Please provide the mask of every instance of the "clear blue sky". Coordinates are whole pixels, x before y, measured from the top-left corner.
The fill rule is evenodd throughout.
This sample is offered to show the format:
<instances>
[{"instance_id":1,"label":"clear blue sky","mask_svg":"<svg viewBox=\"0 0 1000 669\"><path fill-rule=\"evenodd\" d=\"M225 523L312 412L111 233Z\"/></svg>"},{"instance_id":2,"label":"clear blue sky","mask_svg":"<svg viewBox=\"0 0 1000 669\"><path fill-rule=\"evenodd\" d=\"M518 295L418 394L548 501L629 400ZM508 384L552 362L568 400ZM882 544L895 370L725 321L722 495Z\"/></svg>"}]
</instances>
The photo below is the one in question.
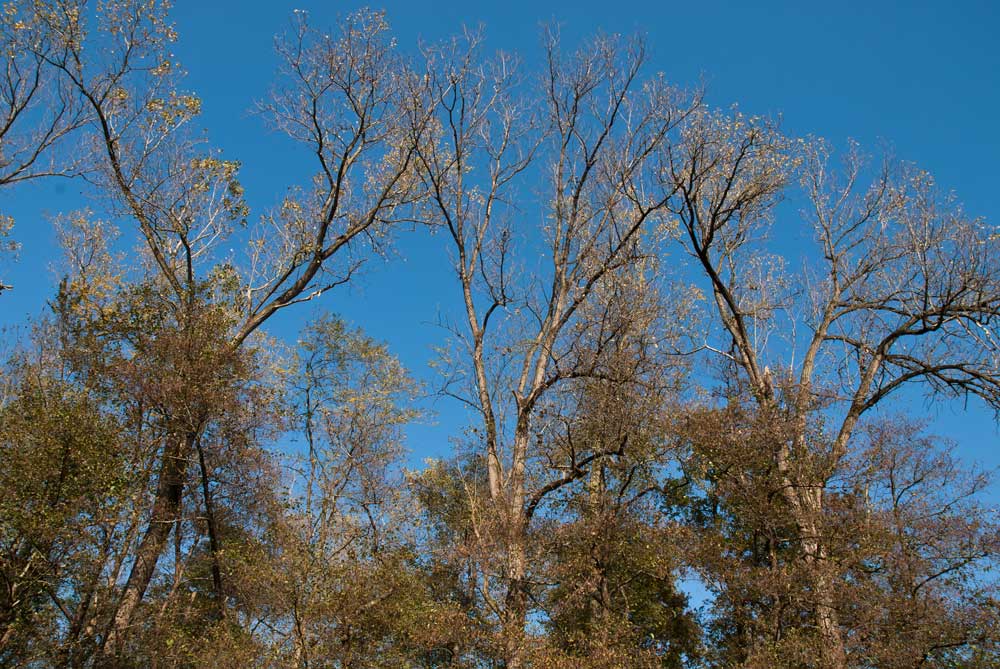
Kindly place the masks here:
<instances>
[{"instance_id":1,"label":"clear blue sky","mask_svg":"<svg viewBox=\"0 0 1000 669\"><path fill-rule=\"evenodd\" d=\"M539 24L560 21L567 44L594 31L644 33L650 46L651 66L682 87L707 83L709 103L725 107L736 102L748 113L782 115L784 129L791 134L817 134L839 143L851 136L872 150L888 141L898 157L915 162L934 174L941 185L956 192L970 213L1000 222L1000 50L1000 6L990 2L718 2L548 2L516 0L507 3L399 2L371 5L385 8L401 47L410 48L420 39L434 41L466 25L485 24L489 48L519 51L529 65L538 51ZM303 0L178 0L174 18L181 37L176 54L190 74L186 85L204 99L202 122L214 143L243 164L242 181L257 212L277 202L294 176L303 176L312 168L305 154L264 129L261 120L248 113L255 100L264 97L275 66L272 35L287 26L292 9L308 10L315 25L330 25L362 3ZM418 377L434 379L426 364L445 334L433 324L439 313L452 309L459 297L446 269L442 241L419 233L401 238L398 258L372 265L360 282L327 298L324 305L388 343ZM79 207L78 186L63 182L0 192L0 213L13 213L18 217L17 237L25 245L18 265L2 267L2 275L17 289L0 297L0 325L19 323L41 310L55 283L47 268L53 256L52 233L41 214ZM960 406L942 405L933 408L936 431L960 439L962 454L991 466L1000 465L1000 444L992 415L984 410L964 411ZM410 446L419 457L447 452L444 440L461 418L456 408L439 402L440 424L412 429ZM288 314L279 326L289 332L305 313Z\"/></svg>"}]
</instances>

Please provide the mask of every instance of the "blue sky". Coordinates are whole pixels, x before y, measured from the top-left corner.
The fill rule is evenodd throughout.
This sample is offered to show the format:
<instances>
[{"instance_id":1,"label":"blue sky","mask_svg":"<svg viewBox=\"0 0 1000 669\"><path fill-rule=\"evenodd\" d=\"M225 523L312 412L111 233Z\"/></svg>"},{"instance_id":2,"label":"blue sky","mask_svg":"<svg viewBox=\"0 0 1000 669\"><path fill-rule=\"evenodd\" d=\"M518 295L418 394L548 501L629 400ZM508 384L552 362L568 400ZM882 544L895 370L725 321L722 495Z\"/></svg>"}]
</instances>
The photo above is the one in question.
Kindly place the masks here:
<instances>
[{"instance_id":1,"label":"blue sky","mask_svg":"<svg viewBox=\"0 0 1000 669\"><path fill-rule=\"evenodd\" d=\"M1000 223L997 185L1000 175L1000 54L995 45L1000 26L1000 8L989 2L719 2L548 2L516 0L507 3L397 2L371 5L385 8L401 47L410 49L421 39L434 42L467 25L485 24L488 48L520 52L529 67L538 52L539 25L559 21L567 44L595 31L645 34L650 48L651 66L679 86L707 85L709 103L724 107L736 102L747 113L781 115L786 133L820 135L840 144L853 137L872 150L887 142L897 156L929 169L942 187L954 190L969 212ZM178 0L174 16L180 38L176 55L190 74L185 85L203 98L202 122L214 144L243 163L242 180L257 212L277 202L296 176L305 176L311 168L306 154L272 133L250 111L255 100L265 97L276 63L272 47L274 33L286 27L293 8L308 11L315 26L330 25L363 3L302 0ZM359 282L326 298L324 305L388 343L418 377L434 379L426 364L445 334L434 322L457 304L458 290L449 277L441 239L414 232L401 237L396 257L372 263ZM17 217L16 237L24 244L19 263L0 267L3 277L17 289L0 297L0 325L21 323L42 309L56 282L48 267L53 257L53 235L43 216L79 206L79 185L62 181L0 192L0 211ZM973 406L914 403L916 410L932 415L935 431L959 439L962 454L991 466L1000 465L1000 439L991 413ZM447 452L447 436L461 420L460 410L441 401L437 425L425 425L410 431L410 446L417 457ZM284 314L278 329L292 331L306 312Z\"/></svg>"}]
</instances>

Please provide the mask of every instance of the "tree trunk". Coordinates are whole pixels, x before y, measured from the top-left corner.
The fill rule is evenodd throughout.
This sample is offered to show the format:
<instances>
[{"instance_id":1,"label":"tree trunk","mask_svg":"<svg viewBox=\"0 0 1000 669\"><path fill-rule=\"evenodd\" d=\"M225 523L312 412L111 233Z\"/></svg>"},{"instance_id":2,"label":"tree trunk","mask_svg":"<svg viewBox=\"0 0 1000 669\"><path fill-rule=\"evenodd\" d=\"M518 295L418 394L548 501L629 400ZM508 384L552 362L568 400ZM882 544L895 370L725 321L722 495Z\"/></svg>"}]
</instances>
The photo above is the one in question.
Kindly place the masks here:
<instances>
[{"instance_id":1,"label":"tree trunk","mask_svg":"<svg viewBox=\"0 0 1000 669\"><path fill-rule=\"evenodd\" d=\"M801 558L806 564L813 596L812 611L821 641L820 657L822 669L847 669L846 649L841 631L832 582L827 572L827 553L822 541L822 530L824 482L817 483L807 480L805 487L792 471L790 448L786 441L779 446L776 459L777 468L781 473L785 500L788 504L800 539ZM797 410L795 443L799 452L807 452L806 442L806 410L801 406Z\"/></svg>"},{"instance_id":2,"label":"tree trunk","mask_svg":"<svg viewBox=\"0 0 1000 669\"><path fill-rule=\"evenodd\" d=\"M203 448L200 439L195 441L199 464L204 506L206 514L206 522L210 544L211 556L211 571L213 583L213 588L216 599L216 613L220 620L226 618L226 598L223 586L220 561L221 547L218 536L218 530L211 491L208 471Z\"/></svg>"},{"instance_id":3,"label":"tree trunk","mask_svg":"<svg viewBox=\"0 0 1000 669\"><path fill-rule=\"evenodd\" d=\"M504 639L504 657L506 669L522 669L526 666L524 629L527 616L528 602L526 576L527 554L527 520L525 506L525 484L524 480L527 448L529 439L527 421L523 416L515 431L512 463L508 487L509 496L506 508L507 548L507 559L506 578L508 585L502 624Z\"/></svg>"},{"instance_id":4,"label":"tree trunk","mask_svg":"<svg viewBox=\"0 0 1000 669\"><path fill-rule=\"evenodd\" d=\"M801 539L802 558L807 565L814 597L813 612L822 643L820 657L822 661L821 666L825 669L847 669L846 651L841 630L833 589L833 584L827 573L826 552L821 540L819 528L815 520L822 512L822 490L818 489L809 491L804 504L799 504L793 507L796 523Z\"/></svg>"},{"instance_id":5,"label":"tree trunk","mask_svg":"<svg viewBox=\"0 0 1000 669\"><path fill-rule=\"evenodd\" d=\"M180 515L187 460L187 456L194 444L197 436L195 432L188 432L182 437L170 440L165 447L155 498L149 524L137 550L135 559L104 644L104 653L108 656L115 655L132 622L135 611L142 599L155 572L158 561L165 549L172 528Z\"/></svg>"},{"instance_id":6,"label":"tree trunk","mask_svg":"<svg viewBox=\"0 0 1000 669\"><path fill-rule=\"evenodd\" d=\"M522 669L525 665L525 647L524 628L527 611L527 596L525 578L525 559L523 542L508 547L508 587L505 605L503 628L505 650L504 655L506 669Z\"/></svg>"},{"instance_id":7,"label":"tree trunk","mask_svg":"<svg viewBox=\"0 0 1000 669\"><path fill-rule=\"evenodd\" d=\"M606 487L605 464L597 460L592 466L587 483L588 487L589 519L592 525L590 541L590 552L596 574L596 583L589 601L590 620L591 630L597 629L601 638L606 637L610 628L610 596L605 561L602 551L604 538L600 533L605 521Z\"/></svg>"}]
</instances>

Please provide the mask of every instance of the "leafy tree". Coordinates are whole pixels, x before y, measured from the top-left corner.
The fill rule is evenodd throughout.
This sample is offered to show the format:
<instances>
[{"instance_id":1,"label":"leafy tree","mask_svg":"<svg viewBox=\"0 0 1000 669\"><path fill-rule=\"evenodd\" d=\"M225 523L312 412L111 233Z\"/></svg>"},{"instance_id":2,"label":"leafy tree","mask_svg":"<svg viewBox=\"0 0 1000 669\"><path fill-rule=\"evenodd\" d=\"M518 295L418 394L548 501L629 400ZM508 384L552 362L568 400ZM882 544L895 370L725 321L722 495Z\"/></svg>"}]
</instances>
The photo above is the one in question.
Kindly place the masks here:
<instances>
[{"instance_id":1,"label":"leafy tree","mask_svg":"<svg viewBox=\"0 0 1000 669\"><path fill-rule=\"evenodd\" d=\"M122 290L126 300L153 311L127 315L140 330L119 335L140 337L153 362L175 372L156 388L138 388L152 393L163 421L158 470L146 529L137 547L104 648L115 654L153 578L183 504L188 463L202 451L203 436L220 414L227 387L236 380L245 342L269 317L287 306L310 299L350 278L364 256L351 257L363 240L377 240L394 221L394 211L408 203L413 184L408 176L412 151L401 125L405 100L394 54L381 15L364 11L348 21L339 39L320 36L301 21L284 49L287 86L265 110L277 126L314 149L320 176L309 188L297 190L252 228L245 261L236 265L220 251L219 244L244 223L247 212L235 162L222 159L186 128L201 109L199 98L179 90L177 68L168 51L176 36L166 14L167 4L126 1L102 4L92 12L84 3L43 3L39 16L46 33L60 38L56 50L33 49L34 56L49 65L85 102L95 145L103 156L102 189L117 215L135 223L151 273L139 288ZM124 367L141 367L145 355L135 356L130 342L121 349Z\"/></svg>"}]
</instances>

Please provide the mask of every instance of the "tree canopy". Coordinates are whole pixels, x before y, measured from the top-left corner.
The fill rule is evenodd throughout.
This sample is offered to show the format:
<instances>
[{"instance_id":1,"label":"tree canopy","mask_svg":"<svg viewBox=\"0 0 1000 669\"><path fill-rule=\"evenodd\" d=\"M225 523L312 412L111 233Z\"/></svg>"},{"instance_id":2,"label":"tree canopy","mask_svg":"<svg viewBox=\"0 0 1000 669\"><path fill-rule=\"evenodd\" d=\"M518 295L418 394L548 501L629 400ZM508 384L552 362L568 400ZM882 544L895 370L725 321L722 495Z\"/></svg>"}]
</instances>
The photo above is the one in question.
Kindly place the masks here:
<instances>
[{"instance_id":1,"label":"tree canopy","mask_svg":"<svg viewBox=\"0 0 1000 669\"><path fill-rule=\"evenodd\" d=\"M640 37L601 34L568 47L555 27L543 30L539 63L487 51L481 32L465 29L449 40L402 49L383 12L359 10L325 32L299 11L275 44L282 68L256 112L309 160L300 183L274 185L272 210L251 211L238 162L196 129L202 101L184 86L169 3L159 0L11 0L0 15L0 194L40 179L75 179L96 196L91 207L57 214L59 286L26 332L6 334L0 375L0 666L67 667L757 668L874 669L992 667L1000 663L1000 519L989 498L990 475L965 462L898 398L922 391L931 403L960 398L1000 411L1000 235L913 164L785 131L777 120L708 105L703 90L669 83ZM424 235L449 259L454 319L443 318L433 385L421 383L390 348L335 314L346 285L375 257L401 263L392 246L402 233ZM429 394L464 407L469 423L452 435L446 455L416 465L407 452L406 428L428 417L418 398ZM0 251L14 252L18 222L0 213ZM795 259L782 250L783 235L809 240ZM295 311L305 323L294 336L275 324Z\"/></svg>"}]
</instances>

